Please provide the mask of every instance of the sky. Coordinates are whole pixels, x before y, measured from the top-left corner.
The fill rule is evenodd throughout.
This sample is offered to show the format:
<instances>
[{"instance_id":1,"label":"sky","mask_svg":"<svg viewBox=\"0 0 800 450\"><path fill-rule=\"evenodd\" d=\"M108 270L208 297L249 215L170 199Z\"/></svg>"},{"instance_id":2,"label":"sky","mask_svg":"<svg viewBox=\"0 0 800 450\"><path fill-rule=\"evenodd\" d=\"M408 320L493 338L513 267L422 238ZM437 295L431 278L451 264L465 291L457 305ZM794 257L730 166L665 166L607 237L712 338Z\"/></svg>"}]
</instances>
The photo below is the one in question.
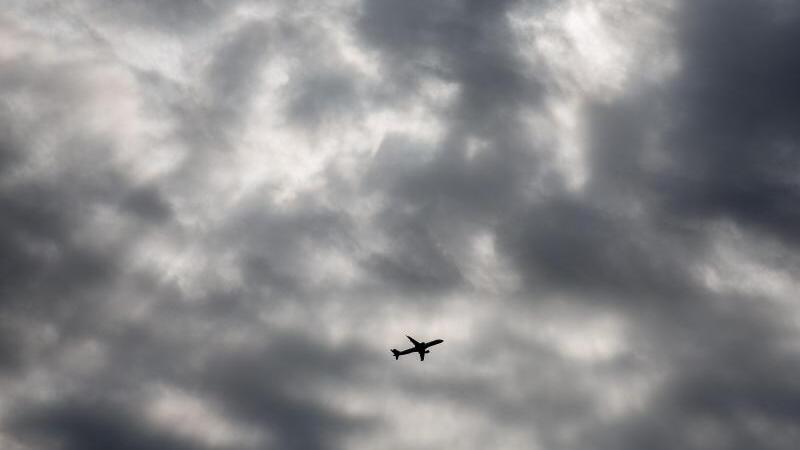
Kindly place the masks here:
<instances>
[{"instance_id":1,"label":"sky","mask_svg":"<svg viewBox=\"0 0 800 450\"><path fill-rule=\"evenodd\" d=\"M123 450L389 449L696 450L794 449L800 439L800 64L800 3L789 0L59 0L5 0L0 16L0 441L2 449ZM444 339L421 363L414 354L395 360L389 350L408 348L407 334L419 340Z\"/></svg>"}]
</instances>

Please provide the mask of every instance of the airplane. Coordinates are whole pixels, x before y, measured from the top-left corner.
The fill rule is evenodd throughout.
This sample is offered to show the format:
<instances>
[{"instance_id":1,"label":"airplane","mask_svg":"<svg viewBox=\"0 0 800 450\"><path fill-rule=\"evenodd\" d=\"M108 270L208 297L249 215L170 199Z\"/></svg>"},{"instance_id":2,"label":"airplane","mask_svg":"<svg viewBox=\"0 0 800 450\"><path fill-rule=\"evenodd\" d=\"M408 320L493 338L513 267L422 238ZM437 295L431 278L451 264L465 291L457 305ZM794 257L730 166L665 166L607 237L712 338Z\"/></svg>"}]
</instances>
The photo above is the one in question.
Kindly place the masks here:
<instances>
[{"instance_id":1,"label":"airplane","mask_svg":"<svg viewBox=\"0 0 800 450\"><path fill-rule=\"evenodd\" d=\"M429 342L419 342L409 336L405 336L414 344L414 347L401 351L396 350L398 349L391 349L391 353L395 356L395 359L398 360L399 356L408 354L413 353L419 353L420 359L422 361L424 361L424 355L431 352L427 348L438 344L444 341L441 339L437 339L433 341Z\"/></svg>"}]
</instances>

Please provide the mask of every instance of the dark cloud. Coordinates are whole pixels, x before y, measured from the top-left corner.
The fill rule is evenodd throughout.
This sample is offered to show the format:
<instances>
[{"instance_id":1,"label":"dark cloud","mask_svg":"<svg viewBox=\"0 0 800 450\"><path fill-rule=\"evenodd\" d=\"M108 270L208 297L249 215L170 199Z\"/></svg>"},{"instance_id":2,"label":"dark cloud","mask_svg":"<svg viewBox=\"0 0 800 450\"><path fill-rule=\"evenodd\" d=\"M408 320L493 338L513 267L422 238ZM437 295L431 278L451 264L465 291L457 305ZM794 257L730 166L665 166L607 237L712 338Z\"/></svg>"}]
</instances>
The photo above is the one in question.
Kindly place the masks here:
<instances>
[{"instance_id":1,"label":"dark cloud","mask_svg":"<svg viewBox=\"0 0 800 450\"><path fill-rule=\"evenodd\" d=\"M69 449L101 449L108 448L133 449L164 449L177 450L201 448L168 433L150 427L134 414L126 410L126 406L80 399L71 402L20 412L12 427L15 433L24 436L25 441L34 447L44 448L55 447Z\"/></svg>"},{"instance_id":2,"label":"dark cloud","mask_svg":"<svg viewBox=\"0 0 800 450\"><path fill-rule=\"evenodd\" d=\"M237 131L241 121L247 114L252 98L250 93L258 79L258 70L269 57L273 50L270 37L270 26L266 23L256 21L244 24L225 34L218 49L209 52L205 59L209 61L207 67L199 67L205 73L200 98L181 95L172 108L181 122L181 136L191 144L196 158L201 159L204 154L201 150L222 151L231 150L231 134Z\"/></svg>"},{"instance_id":3,"label":"dark cloud","mask_svg":"<svg viewBox=\"0 0 800 450\"><path fill-rule=\"evenodd\" d=\"M386 75L389 81L404 89L397 93L401 96L424 78L433 76L456 83L461 91L456 115L478 127L497 123L490 119L501 121L513 121L514 106L537 98L540 82L536 74L526 72L517 54L505 14L514 2L502 1L490 3L467 1L447 2L434 5L419 0L400 4L390 1L367 2L359 22L359 29L366 44L379 48L386 67ZM492 133L485 128L480 131Z\"/></svg>"},{"instance_id":4,"label":"dark cloud","mask_svg":"<svg viewBox=\"0 0 800 450\"><path fill-rule=\"evenodd\" d=\"M218 26L218 21L237 2L208 2L201 0L181 0L167 1L159 0L110 2L106 0L93 0L88 3L98 13L115 21L132 23L163 33L180 33L201 31L209 27Z\"/></svg>"},{"instance_id":5,"label":"dark cloud","mask_svg":"<svg viewBox=\"0 0 800 450\"><path fill-rule=\"evenodd\" d=\"M442 141L433 143L415 141L414 136L390 135L383 140L367 174L365 189L383 193L385 208L378 217L379 229L386 230L394 243L389 251L393 256L379 255L367 261L382 278L408 292L452 289L464 283L457 262L475 229L481 226L493 226L519 203L522 186L539 176L539 154L521 130L520 108L536 106L541 87L537 74L527 72L517 53L505 14L512 2L496 2L490 5L478 2L452 2L433 5L423 2L413 2L401 5L395 2L368 2L359 21L359 29L366 45L380 49L388 86L385 91L399 90L386 101L403 102L409 92L419 92L424 81L451 83L458 94L443 115L445 131Z\"/></svg>"},{"instance_id":6,"label":"dark cloud","mask_svg":"<svg viewBox=\"0 0 800 450\"><path fill-rule=\"evenodd\" d=\"M349 253L355 244L349 228L349 219L338 211L312 202L307 204L298 199L296 208L283 209L257 198L248 203L238 212L230 227L222 232L216 243L221 251L234 248L248 289L253 290L263 287L273 290L276 295L288 295L302 297L327 287L311 285L308 279L311 268L310 251L341 250Z\"/></svg>"},{"instance_id":7,"label":"dark cloud","mask_svg":"<svg viewBox=\"0 0 800 450\"><path fill-rule=\"evenodd\" d=\"M291 91L291 98L288 103L287 115L290 120L295 121L305 127L311 126L325 122L326 119L331 120L343 116L359 115L356 92L356 87L350 77L345 73L316 71L311 73L301 74L302 79L292 81L298 85L292 85L287 89Z\"/></svg>"},{"instance_id":8,"label":"dark cloud","mask_svg":"<svg viewBox=\"0 0 800 450\"><path fill-rule=\"evenodd\" d=\"M656 353L669 364L671 374L647 410L633 418L615 424L592 435L592 444L605 448L638 448L644 445L660 448L669 448L676 443L686 448L699 449L708 447L734 449L755 447L781 449L790 448L798 430L794 422L798 412L798 386L795 382L798 368L791 350L782 345L780 336L787 332L780 320L764 312L764 306L743 301L736 310L704 310L697 306L692 317L673 322L669 327L667 323L656 324L646 331L649 341L660 347ZM714 320L710 331L707 323Z\"/></svg>"},{"instance_id":9,"label":"dark cloud","mask_svg":"<svg viewBox=\"0 0 800 450\"><path fill-rule=\"evenodd\" d=\"M11 374L15 374L15 371L21 367L23 363L23 355L22 344L16 337L14 331L6 320L0 323L0 376Z\"/></svg>"},{"instance_id":10,"label":"dark cloud","mask_svg":"<svg viewBox=\"0 0 800 450\"><path fill-rule=\"evenodd\" d=\"M795 290L797 226L798 58L791 43L798 41L800 9L789 2L709 1L675 3L669 13L647 0L615 6L613 2L380 1L358 3L160 2L76 2L66 15L38 15L13 1L0 34L8 43L0 55L0 335L0 445L26 448L470 448L790 448L797 441L800 400ZM425 362L392 359L387 350L406 334L446 340ZM641 74L650 40L674 53L675 71Z\"/></svg>"},{"instance_id":11,"label":"dark cloud","mask_svg":"<svg viewBox=\"0 0 800 450\"><path fill-rule=\"evenodd\" d=\"M224 356L213 362L206 372L203 383L208 390L218 396L223 405L234 415L273 434L277 445L283 448L312 449L338 448L341 436L369 427L371 420L359 417L350 417L330 407L308 392L308 387L319 382L335 387L344 380L351 382L357 378L362 365L375 356L371 351L357 344L342 349L316 343L301 335L287 334L272 338L266 347L253 352ZM270 355L268 359L258 358L262 354Z\"/></svg>"},{"instance_id":12,"label":"dark cloud","mask_svg":"<svg viewBox=\"0 0 800 450\"><path fill-rule=\"evenodd\" d=\"M129 210L136 215L148 220L155 222L163 221L169 218L171 213L170 207L159 191L153 188L146 187L133 190L126 197L123 201L123 207Z\"/></svg>"},{"instance_id":13,"label":"dark cloud","mask_svg":"<svg viewBox=\"0 0 800 450\"><path fill-rule=\"evenodd\" d=\"M84 247L74 242L70 232L76 221L69 208L69 199L45 186L24 186L0 194L0 204L5 212L2 222L2 237L0 244L4 256L1 273L4 303L33 307L31 303L38 298L47 303L55 298L69 298L77 291L85 291L98 282L106 280L113 272L114 259L100 251ZM72 205L75 209L81 205Z\"/></svg>"},{"instance_id":14,"label":"dark cloud","mask_svg":"<svg viewBox=\"0 0 800 450\"><path fill-rule=\"evenodd\" d=\"M697 295L700 288L695 285L690 269L683 262L694 253L677 248L669 235L659 233L659 228L638 223L629 217L602 210L590 204L563 198L556 198L551 202L532 208L530 212L503 225L504 246L513 257L535 291L550 289L579 292L597 300L604 298L616 301L631 301L647 303L651 298L672 303L681 302L688 296Z\"/></svg>"},{"instance_id":15,"label":"dark cloud","mask_svg":"<svg viewBox=\"0 0 800 450\"><path fill-rule=\"evenodd\" d=\"M657 181L668 207L682 215L727 218L746 227L751 227L792 243L796 240L797 216L791 205L796 202L798 192L792 179L797 167L798 132L795 126L800 112L800 94L796 85L791 81L800 69L800 58L791 49L791 43L797 39L799 29L795 7L781 7L779 21L773 9L743 0L724 4L713 2L687 6L681 17L679 43L682 47L683 71L674 89L672 124L669 128L670 166Z\"/></svg>"}]
</instances>

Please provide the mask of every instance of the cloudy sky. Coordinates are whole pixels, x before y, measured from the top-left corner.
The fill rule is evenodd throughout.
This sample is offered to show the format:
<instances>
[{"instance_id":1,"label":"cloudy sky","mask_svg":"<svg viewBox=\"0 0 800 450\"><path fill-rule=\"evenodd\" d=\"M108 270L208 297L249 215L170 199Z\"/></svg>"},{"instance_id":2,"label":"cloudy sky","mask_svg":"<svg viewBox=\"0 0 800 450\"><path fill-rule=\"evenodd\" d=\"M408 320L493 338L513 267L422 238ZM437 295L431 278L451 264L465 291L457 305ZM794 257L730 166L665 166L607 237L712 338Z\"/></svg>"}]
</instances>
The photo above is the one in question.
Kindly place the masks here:
<instances>
[{"instance_id":1,"label":"cloudy sky","mask_svg":"<svg viewBox=\"0 0 800 450\"><path fill-rule=\"evenodd\" d=\"M540 449L545 450L794 449L800 439L800 57L800 4L790 0L58 0L5 0L0 15L0 446L4 449ZM413 355L395 361L388 349L407 348L406 333L423 340L444 339L422 363Z\"/></svg>"}]
</instances>

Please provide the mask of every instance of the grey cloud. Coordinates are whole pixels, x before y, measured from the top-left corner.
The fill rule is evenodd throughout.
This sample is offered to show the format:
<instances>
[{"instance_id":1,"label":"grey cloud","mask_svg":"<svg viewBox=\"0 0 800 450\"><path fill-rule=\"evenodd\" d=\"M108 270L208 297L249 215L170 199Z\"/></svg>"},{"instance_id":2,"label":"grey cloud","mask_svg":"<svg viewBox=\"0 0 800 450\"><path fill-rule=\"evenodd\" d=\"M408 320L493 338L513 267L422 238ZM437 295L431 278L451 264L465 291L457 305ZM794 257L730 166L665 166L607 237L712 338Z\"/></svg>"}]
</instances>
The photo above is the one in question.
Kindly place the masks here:
<instances>
[{"instance_id":1,"label":"grey cloud","mask_svg":"<svg viewBox=\"0 0 800 450\"><path fill-rule=\"evenodd\" d=\"M524 70L515 49L505 14L513 2L505 1L488 3L467 1L432 4L418 0L401 4L390 1L367 2L359 23L361 33L366 43L381 49L387 67L386 74L398 86L413 86L428 75L457 83L462 90L456 115L476 126L487 123L485 116L501 120L515 120L509 113L514 105L537 99L541 80Z\"/></svg>"},{"instance_id":2,"label":"grey cloud","mask_svg":"<svg viewBox=\"0 0 800 450\"><path fill-rule=\"evenodd\" d=\"M797 214L791 205L797 201L797 190L791 178L797 167L797 150L798 136L795 124L800 116L800 99L794 78L800 69L800 60L790 44L797 39L798 27L796 7L786 7L781 13L782 20L774 19L771 9L748 2L737 1L722 5L716 2L687 6L681 18L680 43L683 48L683 72L674 89L676 95L670 103L676 120L668 132L671 166L656 178L657 187L664 195L666 206L677 213L693 217L723 217L792 243L796 241Z\"/></svg>"},{"instance_id":3,"label":"grey cloud","mask_svg":"<svg viewBox=\"0 0 800 450\"><path fill-rule=\"evenodd\" d=\"M19 162L20 157L19 152L14 149L16 145L7 133L3 133L3 140L0 144L0 174L5 172Z\"/></svg>"},{"instance_id":4,"label":"grey cloud","mask_svg":"<svg viewBox=\"0 0 800 450\"><path fill-rule=\"evenodd\" d=\"M211 27L218 26L219 19L238 2L212 2L200 0L174 0L166 1L160 0L134 1L126 0L122 1L92 0L88 4L101 16L115 21L126 22L135 24L161 32L170 33L179 33L196 32Z\"/></svg>"},{"instance_id":5,"label":"grey cloud","mask_svg":"<svg viewBox=\"0 0 800 450\"><path fill-rule=\"evenodd\" d=\"M605 299L616 302L632 300L646 304L653 300L660 302L679 303L702 294L702 290L693 279L691 268L685 264L686 259L696 257L698 249L682 248L681 234L672 234L652 224L640 223L621 214L602 210L593 205L567 198L558 198L532 208L524 214L504 224L501 233L503 247L511 254L534 291L553 289L557 291L576 292L595 300Z\"/></svg>"},{"instance_id":6,"label":"grey cloud","mask_svg":"<svg viewBox=\"0 0 800 450\"><path fill-rule=\"evenodd\" d=\"M363 365L375 356L372 352L356 344L347 348L334 348L316 343L301 335L286 334L271 340L266 347L256 351L217 358L207 371L202 383L211 392L218 396L223 405L235 416L264 428L278 440L276 444L284 448L297 448L318 449L339 447L338 441L342 436L371 426L371 419L356 417L347 417L321 400L308 397L308 390L320 382L333 388L342 380L355 381ZM258 358L260 354L269 355L269 358Z\"/></svg>"},{"instance_id":7,"label":"grey cloud","mask_svg":"<svg viewBox=\"0 0 800 450\"><path fill-rule=\"evenodd\" d=\"M351 253L355 244L349 228L350 222L347 216L336 210L317 204L312 200L305 202L301 199L297 200L296 207L283 209L259 197L245 202L243 207L234 215L229 227L222 230L216 244L222 250L236 248L238 261L246 279L248 289L256 290L260 287L268 287L278 295L288 294L302 298L311 293L317 292L318 287L309 285L307 278L309 274L309 249L319 250L336 249Z\"/></svg>"},{"instance_id":8,"label":"grey cloud","mask_svg":"<svg viewBox=\"0 0 800 450\"><path fill-rule=\"evenodd\" d=\"M14 330L8 320L4 320L0 322L0 377L18 374L17 369L20 369L24 363L24 352L22 348L22 344L14 332Z\"/></svg>"},{"instance_id":9,"label":"grey cloud","mask_svg":"<svg viewBox=\"0 0 800 450\"><path fill-rule=\"evenodd\" d=\"M124 134L104 136L71 109L92 86L61 75L65 65L43 63L50 50L31 50L38 58L13 58L0 69L0 93L28 92L37 102L5 105L0 120L0 380L8 388L0 437L35 448L205 448L150 423L138 394L163 384L189 393L221 412L221 421L262 430L272 441L253 444L257 448L340 448L369 436L386 448L398 448L414 421L392 423L396 398L412 399L410 416L430 409L472 413L486 422L485 448L502 432L519 431L520 447L580 448L790 448L798 436L797 331L787 318L796 309L776 271L792 275L798 263L790 253L778 255L760 239L796 244L797 88L797 8L786 2L778 11L744 1L679 2L674 16L659 16L674 37L681 68L666 81L636 80L612 99L565 91L548 69L525 62L536 47L518 41L509 19L524 2L426 1L364 1L340 28L381 76L377 82L349 63L326 33L338 25L323 7L277 5L274 19L232 19L231 6L206 2L83 3L86 22L131 20L138 33L212 42L188 84L148 72L131 73L144 98L134 114L160 114L167 132L135 144L179 151L175 167L149 178L112 159ZM275 180L235 183L242 132L250 125L263 68L282 57L289 62L286 82L268 94L287 132L321 139L371 127L371 113L419 107L442 129L434 138L402 123L389 123L369 158L361 141L336 151L305 189L279 202L272 196ZM550 143L533 137L526 114L549 113L551 101L567 94L581 96L576 120L584 125L586 185L572 190L552 167ZM730 229L754 249L740 261L764 271L753 291L713 284L727 261L719 261L720 238ZM443 334L442 359L392 361L382 340L402 326ZM613 415L604 380L624 386L641 376L651 383L649 395L625 414ZM585 313L548 340L531 331L548 330L548 301ZM423 447L448 425L464 436L472 426L428 416L434 431L405 438ZM606 330L583 329L597 315L610 314L625 333L605 349ZM518 276L522 283L485 290L470 283L476 269L503 281ZM81 239L97 211L111 216L109 229L93 229L103 246ZM53 143L53 167L30 172L42 142ZM529 2L536 14L559 13L554 2ZM432 85L452 90L439 104L426 93ZM447 356L460 362L460 373L440 373ZM466 311L449 311L453 298L470 298ZM29 380L36 379L51 396L39 401ZM314 264L331 254L321 282ZM62 51L53 35L36 37ZM586 26L578 9L572 26ZM76 74L89 60L71 62Z\"/></svg>"},{"instance_id":10,"label":"grey cloud","mask_svg":"<svg viewBox=\"0 0 800 450\"><path fill-rule=\"evenodd\" d=\"M464 283L455 262L462 254L474 230L482 226L494 227L509 212L520 205L523 186L541 176L541 160L538 150L521 131L524 127L518 114L521 107L535 107L540 99L542 86L540 75L526 72L514 45L505 14L511 2L495 2L490 5L478 2L424 3L368 2L359 21L359 29L366 44L381 50L382 61L389 83L386 92L397 89L400 94L384 98L386 102L402 102L407 92L415 92L425 79L455 84L458 94L443 115L445 130L443 139L433 145L415 142L413 136L389 136L384 139L367 175L365 189L378 189L385 197L385 209L378 217L378 226L388 232L394 242L394 257L379 256L372 261L379 275L407 291L452 289ZM471 139L486 148L468 155Z\"/></svg>"},{"instance_id":11,"label":"grey cloud","mask_svg":"<svg viewBox=\"0 0 800 450\"><path fill-rule=\"evenodd\" d=\"M509 255L528 282L529 296L563 292L592 303L603 300L646 328L650 311L659 311L660 320L673 320L678 332L689 321L692 337L702 342L715 332L700 324L715 323L716 333L737 335L737 325L721 319L720 313L697 305L727 301L703 286L691 264L708 259L709 227L720 216L792 241L794 191L791 182L794 111L797 103L787 78L797 73L788 42L794 34L791 18L773 27L766 10L742 1L731 5L682 5L679 40L684 65L674 84L635 91L618 102L588 107L590 176L585 194L565 194L554 184L548 199L530 204L513 196L519 186L511 172L501 179L510 190L498 190L473 175L463 179L487 189L509 208L490 208L487 215L503 225L495 229L503 252ZM774 448L784 448L793 432L784 418L796 416L794 387L781 380L795 370L784 365L791 355L771 352L767 361L750 361L749 349L706 348L686 369L683 349L658 350L679 353L675 377L641 421L630 423L630 434L619 429L602 430L612 435L610 447L646 445L669 448L677 441L696 449L704 446L683 433L696 414L708 416L731 446L740 437L744 447L767 445L764 435L742 431L744 418L731 418L725 410L736 407L716 400L735 402L785 433L775 439ZM463 215L436 216L436 209L452 211L460 193L466 196L469 188L435 170L445 150L426 152L437 156L410 163L416 151L398 153L376 178L389 196L386 216L404 216L391 209L416 211L410 214L427 224L416 236L425 236L437 219L458 228ZM373 42L388 49L392 64L433 56L434 64L449 67L436 57L446 45L437 40L437 32L448 36L446 21L436 22L437 9L414 4L385 16L400 18L366 32ZM499 102L498 114L515 112L515 103L506 101L491 85L472 84L469 69L461 72L462 101L469 99L470 88ZM482 104L483 117L470 122L477 135L489 141L493 152L502 152L498 137L481 124L493 123L491 109ZM667 160L666 170L648 160L652 135L663 135L661 156ZM770 349L778 338L768 333L751 336L741 336L752 348ZM713 365L742 380L719 392ZM750 314L753 324L767 329L778 326L775 318ZM644 341L670 347L670 337L645 333ZM748 366L780 366L779 375L754 373ZM481 195L470 195L469 207L479 210ZM387 157L394 142L386 142L377 157ZM451 158L442 166L451 172L460 166ZM730 360L713 361L729 350L734 352ZM476 68L485 61L473 54ZM393 233L396 242L405 242L401 234ZM738 36L743 45L729 45Z\"/></svg>"},{"instance_id":12,"label":"grey cloud","mask_svg":"<svg viewBox=\"0 0 800 450\"><path fill-rule=\"evenodd\" d=\"M125 409L125 405L118 405L81 399L69 402L20 412L12 427L16 434L23 436L23 442L28 442L35 447L51 447L55 445L59 448L72 449L103 449L112 447L122 449L161 449L178 450L200 448L161 430L152 429L138 417Z\"/></svg>"},{"instance_id":13,"label":"grey cloud","mask_svg":"<svg viewBox=\"0 0 800 450\"><path fill-rule=\"evenodd\" d=\"M202 159L205 150L219 151L229 150L231 145L231 134L236 132L242 118L247 116L250 100L250 91L257 79L258 70L273 51L270 24L256 21L244 24L224 36L221 45L211 53L209 65L201 78L204 97L199 102L196 98L180 96L171 108L181 122L181 136L191 144L195 158Z\"/></svg>"},{"instance_id":14,"label":"grey cloud","mask_svg":"<svg viewBox=\"0 0 800 450\"><path fill-rule=\"evenodd\" d=\"M231 332L221 331L215 326L224 323L241 333L243 316L208 316L208 310L200 308L172 308L168 300L159 309L159 316L147 322L122 328L97 322L80 327L78 335L63 338L49 355L51 359L38 361L39 366L48 366L63 386L56 391L62 395L52 400L18 402L18 412L1 428L17 441L30 444L34 448L52 443L70 448L120 447L125 448L241 448L238 443L231 446L203 445L200 438L190 439L147 416L147 393L157 386L174 386L204 400L206 405L222 412L224 420L260 431L268 440L253 443L257 449L277 445L283 448L340 448L339 441L347 435L372 428L375 421L368 417L342 413L337 402L319 398L317 392L328 392L360 378L365 366L374 364L377 354L357 341L335 346L297 332L248 327L242 345L231 347L224 337ZM87 376L75 377L54 357L87 337L101 342L111 350L105 364Z\"/></svg>"},{"instance_id":15,"label":"grey cloud","mask_svg":"<svg viewBox=\"0 0 800 450\"><path fill-rule=\"evenodd\" d=\"M59 292L62 298L67 298L76 291L82 291L103 280L113 273L113 259L95 250L83 248L72 241L70 231L75 219L61 207L70 207L68 198L62 197L51 189L43 186L25 186L0 194L0 202L5 212L2 227L2 247L3 251L2 290L5 303L30 305L30 296L47 298Z\"/></svg>"},{"instance_id":16,"label":"grey cloud","mask_svg":"<svg viewBox=\"0 0 800 450\"><path fill-rule=\"evenodd\" d=\"M298 86L291 85L288 89L292 91L291 97L288 101L287 114L288 118L306 127L324 123L326 119L341 119L341 116L360 116L356 92L356 87L347 73L343 73L319 71L315 73L301 75L301 79L291 81Z\"/></svg>"},{"instance_id":17,"label":"grey cloud","mask_svg":"<svg viewBox=\"0 0 800 450\"><path fill-rule=\"evenodd\" d=\"M208 77L214 93L221 100L236 106L247 97L255 72L259 65L270 53L269 27L267 23L256 22L246 24L236 30L215 54L209 69Z\"/></svg>"},{"instance_id":18,"label":"grey cloud","mask_svg":"<svg viewBox=\"0 0 800 450\"><path fill-rule=\"evenodd\" d=\"M159 222L169 219L171 212L171 208L160 192L156 189L152 187L142 187L144 188L133 189L121 202L124 208L145 219L155 222Z\"/></svg>"},{"instance_id":19,"label":"grey cloud","mask_svg":"<svg viewBox=\"0 0 800 450\"><path fill-rule=\"evenodd\" d=\"M588 436L593 439L586 444L607 448L639 448L644 445L656 448L671 448L675 445L696 449L713 447L726 449L761 448L780 449L791 448L798 431L795 421L798 411L797 363L792 350L780 344L781 335L786 332L784 321L774 316L775 311L751 301L745 301L735 311L697 306L690 315L668 323L650 323L650 329L642 330L658 355L670 370L670 376L646 411L605 428L599 427ZM714 323L710 330L707 323Z\"/></svg>"}]
</instances>

